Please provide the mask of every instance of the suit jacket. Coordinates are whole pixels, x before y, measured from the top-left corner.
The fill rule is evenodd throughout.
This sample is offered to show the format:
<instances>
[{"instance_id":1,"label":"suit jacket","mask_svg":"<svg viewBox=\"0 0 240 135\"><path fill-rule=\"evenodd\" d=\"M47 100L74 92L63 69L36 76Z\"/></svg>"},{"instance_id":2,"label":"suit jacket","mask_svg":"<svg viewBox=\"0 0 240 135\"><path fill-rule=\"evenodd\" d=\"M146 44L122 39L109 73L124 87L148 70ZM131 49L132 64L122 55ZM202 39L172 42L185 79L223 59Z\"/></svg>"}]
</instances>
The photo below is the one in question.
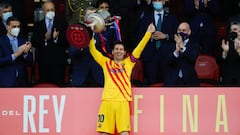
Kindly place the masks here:
<instances>
[{"instance_id":1,"label":"suit jacket","mask_svg":"<svg viewBox=\"0 0 240 135\"><path fill-rule=\"evenodd\" d=\"M27 65L32 63L32 54L30 51L26 57L23 56L23 54L18 57L13 61L11 56L13 53L12 44L11 46L9 38L5 35L0 38L0 86L3 87L10 87L23 86L27 86L27 79L28 75L26 69L26 67ZM22 46L21 45L26 43L26 40L22 38L18 38L18 46Z\"/></svg>"},{"instance_id":2,"label":"suit jacket","mask_svg":"<svg viewBox=\"0 0 240 135\"><path fill-rule=\"evenodd\" d=\"M222 77L223 85L232 86L230 85L240 86L240 71L239 73L240 65L240 57L234 48L234 44L231 40L229 43L229 51L227 56L224 60L222 57L222 53L221 52L220 60L222 66Z\"/></svg>"},{"instance_id":3,"label":"suit jacket","mask_svg":"<svg viewBox=\"0 0 240 135\"><path fill-rule=\"evenodd\" d=\"M216 35L215 20L214 20L219 14L219 5L218 0L214 0L208 1L208 5L205 8L201 2L198 10L196 9L194 4L194 0L185 0L184 5L185 12L186 18L190 23L193 38L194 37L199 35L197 35L203 28L205 36L206 35Z\"/></svg>"},{"instance_id":4,"label":"suit jacket","mask_svg":"<svg viewBox=\"0 0 240 135\"><path fill-rule=\"evenodd\" d=\"M0 37L1 37L7 34L7 32L6 28L1 19L0 20Z\"/></svg>"},{"instance_id":5,"label":"suit jacket","mask_svg":"<svg viewBox=\"0 0 240 135\"><path fill-rule=\"evenodd\" d=\"M89 77L93 79L91 79L91 84L97 86L103 86L103 81L104 83L103 77L103 73L102 69L99 64L95 61L89 51L89 49L88 47L83 49L77 49L71 46L69 48L69 54L72 60L72 80L71 85L74 86L87 86L88 81Z\"/></svg>"},{"instance_id":6,"label":"suit jacket","mask_svg":"<svg viewBox=\"0 0 240 135\"><path fill-rule=\"evenodd\" d=\"M197 74L195 70L195 63L197 58L199 54L199 44L196 42L192 40L189 40L186 45L186 49L184 52L179 54L179 57L176 58L173 53L176 47L175 48L175 44L170 46L171 48L171 54L170 52L167 58L167 63L166 74L164 78L164 85L167 86L174 86L178 78L179 72L181 70L182 70L184 83L189 86L197 86L199 85L199 81L197 77Z\"/></svg>"},{"instance_id":7,"label":"suit jacket","mask_svg":"<svg viewBox=\"0 0 240 135\"><path fill-rule=\"evenodd\" d=\"M45 20L35 23L34 27L33 36L33 46L37 49L37 53L36 60L39 64L40 78L41 80L41 76L47 76L47 78L51 78L60 79L60 77L62 82L64 79L65 68L67 64L67 56L66 51L68 47L68 44L65 37L67 24L65 21L61 20L55 18L53 22L52 33L53 33L55 27L59 34L57 40L54 40L51 34L51 39L46 42L45 41L45 34L47 31ZM51 74L54 73L56 74Z\"/></svg>"},{"instance_id":8,"label":"suit jacket","mask_svg":"<svg viewBox=\"0 0 240 135\"><path fill-rule=\"evenodd\" d=\"M73 64L72 77L72 86L82 86L86 85L86 82L89 77L89 76L93 79L91 83L98 86L103 86L104 79L103 76L103 72L101 67L93 58L89 51L89 49L88 47L83 49L77 49L71 46L69 48L69 54L72 59ZM112 54L112 44L116 39L115 31L113 28L109 27L108 26L106 30L102 32L103 38L104 36L104 43L106 48L106 52L102 50L102 45L99 33L95 33L94 37L96 41L96 48L104 55L108 57L109 57L109 54Z\"/></svg>"},{"instance_id":9,"label":"suit jacket","mask_svg":"<svg viewBox=\"0 0 240 135\"><path fill-rule=\"evenodd\" d=\"M176 32L178 26L178 22L176 17L172 15L165 12L163 16L162 26L161 31L164 33L169 35L169 39L163 39L159 41L161 41L161 45L159 49L157 51L155 46L156 42L155 40L149 40L148 44L145 48L141 56L141 60L146 61L151 61L155 56L156 58L156 53L158 53L157 57L162 58L166 53L167 55L166 46L170 44L168 43L173 43L174 41L174 35ZM138 37L143 37L145 31L150 23L154 23L155 25L154 13L153 9L151 12L147 12L140 21L139 28ZM140 42L140 39L139 40Z\"/></svg>"}]
</instances>

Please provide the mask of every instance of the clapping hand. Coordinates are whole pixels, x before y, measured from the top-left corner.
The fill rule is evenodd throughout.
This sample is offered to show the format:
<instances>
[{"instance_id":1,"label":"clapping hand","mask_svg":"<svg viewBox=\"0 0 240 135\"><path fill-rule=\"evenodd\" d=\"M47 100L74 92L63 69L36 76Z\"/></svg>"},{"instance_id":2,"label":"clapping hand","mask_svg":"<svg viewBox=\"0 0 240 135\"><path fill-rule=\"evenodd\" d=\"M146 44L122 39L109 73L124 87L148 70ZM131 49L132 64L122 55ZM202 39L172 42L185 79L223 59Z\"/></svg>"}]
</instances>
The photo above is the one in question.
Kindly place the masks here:
<instances>
[{"instance_id":1,"label":"clapping hand","mask_svg":"<svg viewBox=\"0 0 240 135\"><path fill-rule=\"evenodd\" d=\"M57 38L59 35L59 31L56 30L56 28L54 28L53 35L53 39L57 39Z\"/></svg>"},{"instance_id":2,"label":"clapping hand","mask_svg":"<svg viewBox=\"0 0 240 135\"><path fill-rule=\"evenodd\" d=\"M152 24L154 23L152 23L148 26L147 31L151 33L155 32L156 29L154 25Z\"/></svg>"},{"instance_id":3,"label":"clapping hand","mask_svg":"<svg viewBox=\"0 0 240 135\"><path fill-rule=\"evenodd\" d=\"M181 36L179 34L175 34L174 37L174 39L176 43L176 50L175 51L179 52L181 49L182 48L184 47L183 41Z\"/></svg>"},{"instance_id":4,"label":"clapping hand","mask_svg":"<svg viewBox=\"0 0 240 135\"><path fill-rule=\"evenodd\" d=\"M237 37L234 41L234 48L239 55L240 53L240 40L238 40Z\"/></svg>"},{"instance_id":5,"label":"clapping hand","mask_svg":"<svg viewBox=\"0 0 240 135\"><path fill-rule=\"evenodd\" d=\"M32 45L31 42L27 41L25 44L25 46L24 53L28 53L31 48Z\"/></svg>"},{"instance_id":6,"label":"clapping hand","mask_svg":"<svg viewBox=\"0 0 240 135\"><path fill-rule=\"evenodd\" d=\"M227 56L229 49L229 41L224 42L226 41L223 39L222 42L221 46L223 50L222 55L223 58Z\"/></svg>"},{"instance_id":7,"label":"clapping hand","mask_svg":"<svg viewBox=\"0 0 240 135\"><path fill-rule=\"evenodd\" d=\"M223 38L221 46L224 52L228 52L229 50L229 41L225 41Z\"/></svg>"}]
</instances>

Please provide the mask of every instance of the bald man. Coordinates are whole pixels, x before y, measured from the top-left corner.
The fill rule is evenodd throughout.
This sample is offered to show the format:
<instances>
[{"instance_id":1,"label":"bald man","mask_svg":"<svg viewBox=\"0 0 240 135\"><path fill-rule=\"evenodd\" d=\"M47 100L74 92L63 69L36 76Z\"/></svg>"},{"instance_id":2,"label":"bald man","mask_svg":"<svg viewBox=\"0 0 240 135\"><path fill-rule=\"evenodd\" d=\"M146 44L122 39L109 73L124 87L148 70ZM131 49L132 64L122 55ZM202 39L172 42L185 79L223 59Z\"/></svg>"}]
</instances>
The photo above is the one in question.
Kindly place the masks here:
<instances>
[{"instance_id":1,"label":"bald man","mask_svg":"<svg viewBox=\"0 0 240 135\"><path fill-rule=\"evenodd\" d=\"M174 35L175 45L173 45L169 46L171 51L169 52L171 52L167 58L167 69L166 73L169 74L164 77L164 85L167 86L199 86L199 81L197 77L197 74L195 70L195 63L197 58L199 54L200 48L198 42L196 42L190 38L191 32L190 26L187 22L183 22L181 23L180 23L177 30L177 34Z\"/></svg>"},{"instance_id":2,"label":"bald man","mask_svg":"<svg viewBox=\"0 0 240 135\"><path fill-rule=\"evenodd\" d=\"M55 7L54 3L50 2L45 2L42 6L42 7L45 17L42 21L38 22L34 25L33 42L33 46L37 48L38 52L38 55L36 60L38 63L40 82L49 83L53 83L63 87L64 84L65 72L65 68L67 64L67 57L66 52L68 45L65 37L67 24L65 21L57 19L55 16Z\"/></svg>"}]
</instances>

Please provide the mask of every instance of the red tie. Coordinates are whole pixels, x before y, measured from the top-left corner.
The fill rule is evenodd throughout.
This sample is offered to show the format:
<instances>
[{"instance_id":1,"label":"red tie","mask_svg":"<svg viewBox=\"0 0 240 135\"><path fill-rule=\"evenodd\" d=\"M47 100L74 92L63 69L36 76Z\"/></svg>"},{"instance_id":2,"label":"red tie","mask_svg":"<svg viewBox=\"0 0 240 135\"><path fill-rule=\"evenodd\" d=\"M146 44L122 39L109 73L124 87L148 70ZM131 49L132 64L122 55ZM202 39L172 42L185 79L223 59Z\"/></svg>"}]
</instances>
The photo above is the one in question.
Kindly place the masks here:
<instances>
[{"instance_id":1,"label":"red tie","mask_svg":"<svg viewBox=\"0 0 240 135\"><path fill-rule=\"evenodd\" d=\"M107 51L104 40L104 35L103 37L102 33L99 33L101 45L102 46L102 50L103 50L105 54L107 54L108 57L112 58L112 54L109 54Z\"/></svg>"}]
</instances>

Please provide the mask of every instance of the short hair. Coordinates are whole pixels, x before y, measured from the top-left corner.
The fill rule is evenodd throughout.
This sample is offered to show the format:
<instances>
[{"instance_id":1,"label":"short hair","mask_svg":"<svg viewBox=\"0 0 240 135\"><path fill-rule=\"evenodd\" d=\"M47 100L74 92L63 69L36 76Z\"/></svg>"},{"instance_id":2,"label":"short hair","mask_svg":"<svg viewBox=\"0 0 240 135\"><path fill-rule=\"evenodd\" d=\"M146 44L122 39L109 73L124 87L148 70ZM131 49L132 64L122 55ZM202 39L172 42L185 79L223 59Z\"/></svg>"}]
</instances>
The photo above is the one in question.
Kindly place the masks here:
<instances>
[{"instance_id":1,"label":"short hair","mask_svg":"<svg viewBox=\"0 0 240 135\"><path fill-rule=\"evenodd\" d=\"M115 45L120 44L124 47L124 51L125 50L125 46L122 41L117 40L113 42L113 46L112 49L114 49Z\"/></svg>"},{"instance_id":2,"label":"short hair","mask_svg":"<svg viewBox=\"0 0 240 135\"><path fill-rule=\"evenodd\" d=\"M232 21L231 24L232 25L240 25L240 22L236 21Z\"/></svg>"},{"instance_id":3,"label":"short hair","mask_svg":"<svg viewBox=\"0 0 240 135\"><path fill-rule=\"evenodd\" d=\"M17 17L13 16L11 17L9 17L6 22L7 26L8 24L9 26L11 21L16 21L20 22L20 21Z\"/></svg>"},{"instance_id":4,"label":"short hair","mask_svg":"<svg viewBox=\"0 0 240 135\"><path fill-rule=\"evenodd\" d=\"M4 9L5 8L12 7L12 4L9 2L4 1L0 3L0 11Z\"/></svg>"},{"instance_id":5,"label":"short hair","mask_svg":"<svg viewBox=\"0 0 240 135\"><path fill-rule=\"evenodd\" d=\"M52 0L49 0L45 1L43 4L42 2L41 9L44 10L46 2L47 3L52 3L55 9L55 4Z\"/></svg>"},{"instance_id":6,"label":"short hair","mask_svg":"<svg viewBox=\"0 0 240 135\"><path fill-rule=\"evenodd\" d=\"M96 8L98 8L101 4L106 3L110 6L110 4L109 0L98 0L96 4Z\"/></svg>"}]
</instances>

